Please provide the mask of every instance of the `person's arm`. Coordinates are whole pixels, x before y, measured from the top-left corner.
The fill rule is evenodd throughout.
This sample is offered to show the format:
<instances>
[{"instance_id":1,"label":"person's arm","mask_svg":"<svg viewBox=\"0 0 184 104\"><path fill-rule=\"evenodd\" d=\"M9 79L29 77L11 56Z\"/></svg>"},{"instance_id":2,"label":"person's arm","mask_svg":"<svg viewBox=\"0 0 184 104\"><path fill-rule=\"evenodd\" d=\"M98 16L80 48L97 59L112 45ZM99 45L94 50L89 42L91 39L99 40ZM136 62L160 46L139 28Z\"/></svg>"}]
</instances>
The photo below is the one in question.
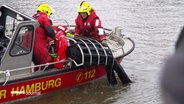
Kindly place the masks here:
<instances>
[{"instance_id":1,"label":"person's arm","mask_svg":"<svg viewBox=\"0 0 184 104\"><path fill-rule=\"evenodd\" d=\"M72 31L69 30L66 26L58 25L57 28L58 26L58 30L60 30L64 32L67 37L74 38L74 33L73 35Z\"/></svg>"},{"instance_id":2,"label":"person's arm","mask_svg":"<svg viewBox=\"0 0 184 104\"><path fill-rule=\"evenodd\" d=\"M106 37L105 32L101 24L101 20L98 18L94 20L94 28L97 33L99 37L99 40L103 41L101 40L105 39L106 39Z\"/></svg>"},{"instance_id":3,"label":"person's arm","mask_svg":"<svg viewBox=\"0 0 184 104\"><path fill-rule=\"evenodd\" d=\"M52 38L56 37L55 36L55 32L52 26L52 22L51 21L48 17L44 17L43 21L44 19L43 24L43 25L48 36Z\"/></svg>"},{"instance_id":4,"label":"person's arm","mask_svg":"<svg viewBox=\"0 0 184 104\"><path fill-rule=\"evenodd\" d=\"M76 35L80 35L81 33L80 27L78 26L80 26L76 18L75 23L75 27L74 34Z\"/></svg>"}]
</instances>

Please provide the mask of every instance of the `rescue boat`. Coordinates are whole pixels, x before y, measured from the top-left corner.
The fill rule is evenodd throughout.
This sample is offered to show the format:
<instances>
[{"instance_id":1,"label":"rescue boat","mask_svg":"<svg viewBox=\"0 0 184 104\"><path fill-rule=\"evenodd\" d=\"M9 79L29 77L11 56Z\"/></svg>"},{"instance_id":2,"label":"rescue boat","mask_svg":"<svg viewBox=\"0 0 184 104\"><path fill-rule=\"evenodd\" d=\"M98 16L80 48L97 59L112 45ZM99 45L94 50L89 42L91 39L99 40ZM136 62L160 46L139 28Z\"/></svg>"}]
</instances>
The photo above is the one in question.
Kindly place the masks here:
<instances>
[{"instance_id":1,"label":"rescue boat","mask_svg":"<svg viewBox=\"0 0 184 104\"><path fill-rule=\"evenodd\" d=\"M85 37L67 38L67 40L70 44L68 48L70 54L68 58L64 60L60 60L56 62L46 63L47 64L34 65L32 61L34 56L33 57L33 52L35 29L39 25L37 21L31 17L9 6L0 4L0 103L10 102L19 100L24 98L36 96L66 87L74 86L96 80L107 75L110 79L111 74L114 70L106 70L105 65L111 64L115 61L116 67L114 67L119 69L115 70L122 82L123 83L127 83L131 82L128 76L125 72L120 64L119 64L124 57L128 55L133 51L135 47L135 43L131 38L127 37L121 33L122 27L117 27L113 30L104 28L108 38L108 43L109 47L105 47L99 42L97 40ZM48 70L48 65L53 65L62 63L64 62L68 64L60 69L53 68ZM75 47L78 51L79 56L76 57L72 51ZM31 31L31 33L26 42L25 40L26 38L25 34L27 31ZM31 72L34 68L38 68L39 70L35 72ZM67 28L71 28L70 24ZM44 68L41 70L39 69Z\"/></svg>"}]
</instances>

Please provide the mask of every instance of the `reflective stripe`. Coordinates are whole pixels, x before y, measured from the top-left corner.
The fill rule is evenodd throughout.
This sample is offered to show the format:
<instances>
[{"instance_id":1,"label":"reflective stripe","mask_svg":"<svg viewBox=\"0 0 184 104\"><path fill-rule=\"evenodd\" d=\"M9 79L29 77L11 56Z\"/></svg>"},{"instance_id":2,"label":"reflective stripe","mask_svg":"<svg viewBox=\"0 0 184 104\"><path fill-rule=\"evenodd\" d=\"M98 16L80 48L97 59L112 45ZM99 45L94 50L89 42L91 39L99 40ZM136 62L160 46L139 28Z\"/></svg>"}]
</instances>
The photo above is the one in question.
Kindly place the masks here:
<instances>
[{"instance_id":1,"label":"reflective stripe","mask_svg":"<svg viewBox=\"0 0 184 104\"><path fill-rule=\"evenodd\" d=\"M62 26L58 26L58 28L64 31L65 31L65 28Z\"/></svg>"},{"instance_id":2,"label":"reflective stripe","mask_svg":"<svg viewBox=\"0 0 184 104\"><path fill-rule=\"evenodd\" d=\"M95 25L96 27L99 26L100 21L98 20L100 19L97 19Z\"/></svg>"}]
</instances>

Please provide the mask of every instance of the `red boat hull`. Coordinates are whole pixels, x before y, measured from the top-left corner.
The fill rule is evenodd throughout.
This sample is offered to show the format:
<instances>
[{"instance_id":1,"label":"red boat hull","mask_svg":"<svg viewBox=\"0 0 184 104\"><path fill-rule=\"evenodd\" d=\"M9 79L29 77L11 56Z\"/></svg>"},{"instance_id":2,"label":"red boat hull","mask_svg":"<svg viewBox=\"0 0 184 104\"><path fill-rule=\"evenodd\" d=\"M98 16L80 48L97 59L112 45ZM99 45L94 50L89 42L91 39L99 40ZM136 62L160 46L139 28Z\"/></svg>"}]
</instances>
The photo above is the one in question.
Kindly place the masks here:
<instances>
[{"instance_id":1,"label":"red boat hull","mask_svg":"<svg viewBox=\"0 0 184 104\"><path fill-rule=\"evenodd\" d=\"M88 82L106 75L106 72L103 66L98 66L96 67L92 67L80 70L78 70L70 72L62 73L50 76L46 76L41 78L33 79L27 80L29 81L24 81L11 84L8 84L4 86L0 86L0 103L5 102L6 102L18 99L23 98L30 96L34 96L49 92L55 90L60 89L66 87L73 86L87 82Z\"/></svg>"}]
</instances>

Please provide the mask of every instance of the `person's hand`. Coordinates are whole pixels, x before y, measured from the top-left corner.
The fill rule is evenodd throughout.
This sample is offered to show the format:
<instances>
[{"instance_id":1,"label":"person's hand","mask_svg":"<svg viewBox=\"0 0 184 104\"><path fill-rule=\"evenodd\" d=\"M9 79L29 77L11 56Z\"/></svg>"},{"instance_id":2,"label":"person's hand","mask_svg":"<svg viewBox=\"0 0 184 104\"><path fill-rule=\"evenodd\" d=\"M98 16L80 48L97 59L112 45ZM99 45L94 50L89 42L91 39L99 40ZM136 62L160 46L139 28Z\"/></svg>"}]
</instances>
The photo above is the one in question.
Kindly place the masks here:
<instances>
[{"instance_id":1,"label":"person's hand","mask_svg":"<svg viewBox=\"0 0 184 104\"><path fill-rule=\"evenodd\" d=\"M103 39L101 43L102 43L102 45L107 47L108 46L107 39Z\"/></svg>"},{"instance_id":2,"label":"person's hand","mask_svg":"<svg viewBox=\"0 0 184 104\"><path fill-rule=\"evenodd\" d=\"M74 34L73 34L69 32L68 33L67 31L66 36L70 38L74 38Z\"/></svg>"},{"instance_id":3,"label":"person's hand","mask_svg":"<svg viewBox=\"0 0 184 104\"><path fill-rule=\"evenodd\" d=\"M58 57L57 53L49 53L52 58L57 58Z\"/></svg>"},{"instance_id":4,"label":"person's hand","mask_svg":"<svg viewBox=\"0 0 184 104\"><path fill-rule=\"evenodd\" d=\"M47 47L49 54L52 58L57 58L58 57L57 52L56 45L54 41L50 41L48 46Z\"/></svg>"}]
</instances>

